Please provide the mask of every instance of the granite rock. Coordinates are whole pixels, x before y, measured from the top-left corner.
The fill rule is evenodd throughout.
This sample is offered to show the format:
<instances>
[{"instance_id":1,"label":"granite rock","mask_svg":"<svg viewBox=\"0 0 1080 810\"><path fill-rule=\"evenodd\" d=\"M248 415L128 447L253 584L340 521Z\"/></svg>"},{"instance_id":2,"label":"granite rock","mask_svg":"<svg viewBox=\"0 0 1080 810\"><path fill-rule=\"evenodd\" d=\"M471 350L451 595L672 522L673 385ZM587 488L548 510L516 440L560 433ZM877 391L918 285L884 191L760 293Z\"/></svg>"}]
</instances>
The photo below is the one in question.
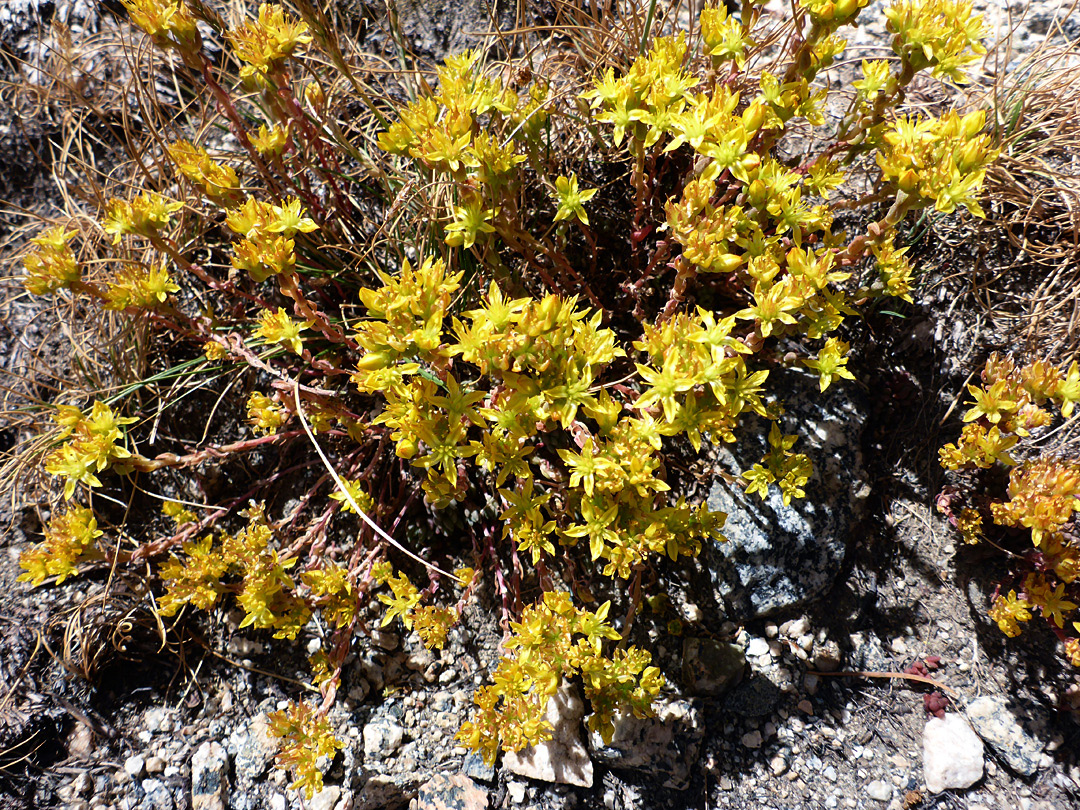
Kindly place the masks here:
<instances>
[{"instance_id":1,"label":"granite rock","mask_svg":"<svg viewBox=\"0 0 1080 810\"><path fill-rule=\"evenodd\" d=\"M440 774L433 777L421 786L417 796L410 802L409 810L488 810L488 791L481 788L465 775L461 774L448 775Z\"/></svg>"},{"instance_id":2,"label":"granite rock","mask_svg":"<svg viewBox=\"0 0 1080 810\"><path fill-rule=\"evenodd\" d=\"M966 707L967 716L977 733L1013 771L1024 776L1030 776L1038 770L1042 745L1025 731L1018 719L1021 713L1020 706L1000 698L985 696L971 701Z\"/></svg>"},{"instance_id":3,"label":"granite rock","mask_svg":"<svg viewBox=\"0 0 1080 810\"><path fill-rule=\"evenodd\" d=\"M805 487L806 497L785 505L775 485L763 502L757 494L748 497L717 474L708 495L708 507L729 514L723 531L729 542L707 545L707 562L718 601L730 605L732 615L745 620L795 608L825 593L832 585L844 559L849 537L863 513L865 499L870 491L860 449L867 406L855 384L836 384L823 394L818 390L818 377L790 370L772 372L768 382L788 410L779 423L783 432L801 436L793 450L809 455L815 470ZM767 450L768 421L751 414L740 426L736 444L713 446L713 467L737 478L761 459Z\"/></svg>"},{"instance_id":4,"label":"granite rock","mask_svg":"<svg viewBox=\"0 0 1080 810\"><path fill-rule=\"evenodd\" d=\"M666 788L685 791L689 786L693 766L697 765L705 731L700 701L675 700L658 707L655 718L639 719L630 714L620 714L615 723L615 730L611 743L605 745L600 735L595 733L590 736L594 757L608 767L642 772L659 781Z\"/></svg>"},{"instance_id":5,"label":"granite rock","mask_svg":"<svg viewBox=\"0 0 1080 810\"><path fill-rule=\"evenodd\" d=\"M228 805L228 775L229 763L227 754L222 744L210 741L202 743L191 758L191 802L192 810L224 810Z\"/></svg>"},{"instance_id":6,"label":"granite rock","mask_svg":"<svg viewBox=\"0 0 1080 810\"><path fill-rule=\"evenodd\" d=\"M233 756L234 773L238 784L253 785L266 773L279 748L279 741L271 734L266 714L260 712L242 724L229 738L229 749Z\"/></svg>"},{"instance_id":7,"label":"granite rock","mask_svg":"<svg viewBox=\"0 0 1080 810\"><path fill-rule=\"evenodd\" d=\"M503 767L511 773L542 781L586 787L591 787L593 783L593 765L582 739L582 720L584 716L584 705L575 687L564 685L548 703L546 718L553 728L553 739L516 752L507 752L503 758Z\"/></svg>"}]
</instances>

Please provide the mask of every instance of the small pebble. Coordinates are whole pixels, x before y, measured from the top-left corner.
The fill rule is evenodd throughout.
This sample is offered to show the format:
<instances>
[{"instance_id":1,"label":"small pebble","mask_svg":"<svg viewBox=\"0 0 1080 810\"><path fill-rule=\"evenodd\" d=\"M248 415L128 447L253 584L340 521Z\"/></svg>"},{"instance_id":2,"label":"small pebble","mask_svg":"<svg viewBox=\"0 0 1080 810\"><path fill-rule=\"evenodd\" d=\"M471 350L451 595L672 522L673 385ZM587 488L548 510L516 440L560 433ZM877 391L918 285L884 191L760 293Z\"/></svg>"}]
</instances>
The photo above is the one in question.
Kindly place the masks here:
<instances>
[{"instance_id":1,"label":"small pebble","mask_svg":"<svg viewBox=\"0 0 1080 810\"><path fill-rule=\"evenodd\" d=\"M749 657L758 657L768 655L770 651L768 643L765 639L759 638L753 638L748 645L746 649L746 655Z\"/></svg>"},{"instance_id":2,"label":"small pebble","mask_svg":"<svg viewBox=\"0 0 1080 810\"><path fill-rule=\"evenodd\" d=\"M741 741L744 746L751 749L756 749L760 748L763 742L763 738L760 731L755 730L741 736Z\"/></svg>"},{"instance_id":3,"label":"small pebble","mask_svg":"<svg viewBox=\"0 0 1080 810\"><path fill-rule=\"evenodd\" d=\"M783 756L779 755L770 760L770 770L774 776L781 776L788 770L788 762Z\"/></svg>"},{"instance_id":4,"label":"small pebble","mask_svg":"<svg viewBox=\"0 0 1080 810\"><path fill-rule=\"evenodd\" d=\"M892 786L881 780L876 780L869 783L866 787L866 793L870 798L880 802L886 802L891 799L893 790Z\"/></svg>"},{"instance_id":5,"label":"small pebble","mask_svg":"<svg viewBox=\"0 0 1080 810\"><path fill-rule=\"evenodd\" d=\"M124 767L124 771L131 777L135 778L139 776L143 773L146 763L145 759L140 755L133 755L125 760Z\"/></svg>"},{"instance_id":6,"label":"small pebble","mask_svg":"<svg viewBox=\"0 0 1080 810\"><path fill-rule=\"evenodd\" d=\"M155 774L165 772L166 764L163 758L159 756L151 756L146 762L146 770L148 773Z\"/></svg>"},{"instance_id":7,"label":"small pebble","mask_svg":"<svg viewBox=\"0 0 1080 810\"><path fill-rule=\"evenodd\" d=\"M515 782L511 782L507 788L508 797L513 804L520 804L524 802L526 795L526 787L523 783Z\"/></svg>"}]
</instances>

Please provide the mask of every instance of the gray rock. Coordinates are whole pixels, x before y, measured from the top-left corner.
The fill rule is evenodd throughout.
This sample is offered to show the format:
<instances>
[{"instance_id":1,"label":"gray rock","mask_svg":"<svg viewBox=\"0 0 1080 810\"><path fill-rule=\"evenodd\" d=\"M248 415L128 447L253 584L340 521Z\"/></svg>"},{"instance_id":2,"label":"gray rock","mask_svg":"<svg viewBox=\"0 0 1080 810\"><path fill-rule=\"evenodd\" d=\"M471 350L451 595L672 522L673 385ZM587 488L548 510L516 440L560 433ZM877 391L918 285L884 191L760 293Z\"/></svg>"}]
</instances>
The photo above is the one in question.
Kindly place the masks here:
<instances>
[{"instance_id":1,"label":"gray rock","mask_svg":"<svg viewBox=\"0 0 1080 810\"><path fill-rule=\"evenodd\" d=\"M495 778L495 768L485 762L482 756L474 751L470 751L463 759L462 768L463 773L475 780L491 783Z\"/></svg>"},{"instance_id":2,"label":"gray rock","mask_svg":"<svg viewBox=\"0 0 1080 810\"><path fill-rule=\"evenodd\" d=\"M891 785L881 780L876 780L869 783L866 787L866 793L870 798L880 802L886 802L891 799L893 789Z\"/></svg>"},{"instance_id":3,"label":"gray rock","mask_svg":"<svg viewBox=\"0 0 1080 810\"><path fill-rule=\"evenodd\" d=\"M392 808L401 808L406 806L404 797L415 795L422 784L433 775L430 769L414 769L409 772L371 773L351 785L352 810L388 810Z\"/></svg>"},{"instance_id":4,"label":"gray rock","mask_svg":"<svg viewBox=\"0 0 1080 810\"><path fill-rule=\"evenodd\" d=\"M391 30L387 16L388 6L393 10L392 20L408 49L419 55L440 60L448 55L460 53L481 43L481 34L492 29L492 11L496 17L501 30L512 30L515 25L515 5L505 0L490 2L451 0L395 0L389 3L366 0L349 0L342 5L351 6L355 15L376 19L364 43L366 50L381 49L393 51L393 43L382 32Z\"/></svg>"},{"instance_id":5,"label":"gray rock","mask_svg":"<svg viewBox=\"0 0 1080 810\"><path fill-rule=\"evenodd\" d=\"M224 810L228 805L228 756L223 746L216 742L203 742L191 759L192 810Z\"/></svg>"},{"instance_id":6,"label":"gray rock","mask_svg":"<svg viewBox=\"0 0 1080 810\"><path fill-rule=\"evenodd\" d=\"M504 768L514 774L543 781L587 787L591 787L593 783L593 765L581 737L584 705L575 688L564 684L548 704L546 718L553 728L553 739L516 752L507 752L502 759Z\"/></svg>"},{"instance_id":7,"label":"gray rock","mask_svg":"<svg viewBox=\"0 0 1080 810\"><path fill-rule=\"evenodd\" d=\"M747 620L800 606L828 591L838 574L852 529L861 517L868 488L860 450L866 406L857 386L838 384L820 394L816 376L791 371L773 371L768 380L788 409L780 424L785 433L801 436L793 449L809 456L815 469L805 488L806 496L785 506L775 485L764 502L757 494L748 497L717 475L708 496L708 507L729 514L724 532L729 542L707 545L706 558L718 600L730 604L734 614ZM715 467L737 477L760 461L767 449L768 421L750 415L740 427L738 443L713 447Z\"/></svg>"},{"instance_id":8,"label":"gray rock","mask_svg":"<svg viewBox=\"0 0 1080 810\"><path fill-rule=\"evenodd\" d=\"M966 707L967 716L975 730L1014 772L1029 777L1038 770L1042 745L1025 731L1017 718L1020 713L1018 706L1001 698L985 696L971 701Z\"/></svg>"},{"instance_id":9,"label":"gray rock","mask_svg":"<svg viewBox=\"0 0 1080 810\"><path fill-rule=\"evenodd\" d=\"M950 789L961 789L969 787L982 778L984 749L982 741L960 714L949 713L944 719L932 717L927 720L923 736L923 765L926 788L934 794Z\"/></svg>"},{"instance_id":10,"label":"gray rock","mask_svg":"<svg viewBox=\"0 0 1080 810\"><path fill-rule=\"evenodd\" d=\"M333 810L341 795L341 789L337 786L325 785L322 790L314 795L311 800L307 802L307 807L311 810Z\"/></svg>"},{"instance_id":11,"label":"gray rock","mask_svg":"<svg viewBox=\"0 0 1080 810\"><path fill-rule=\"evenodd\" d=\"M125 772L131 777L136 778L143 774L145 767L145 758L140 755L134 755L129 757L125 760L124 767Z\"/></svg>"},{"instance_id":12,"label":"gray rock","mask_svg":"<svg viewBox=\"0 0 1080 810\"><path fill-rule=\"evenodd\" d=\"M156 810L173 810L175 803L171 791L165 783L158 779L145 779L140 783L146 797L141 805Z\"/></svg>"},{"instance_id":13,"label":"gray rock","mask_svg":"<svg viewBox=\"0 0 1080 810\"><path fill-rule=\"evenodd\" d=\"M721 696L742 681L746 667L746 661L742 649L736 645L707 638L686 637L683 644L682 675L684 683L692 693L705 696Z\"/></svg>"},{"instance_id":14,"label":"gray rock","mask_svg":"<svg viewBox=\"0 0 1080 810\"><path fill-rule=\"evenodd\" d=\"M400 747L403 740L404 730L401 725L396 722L391 718L384 716L376 716L363 728L363 743L365 758L384 758L390 756Z\"/></svg>"},{"instance_id":15,"label":"gray rock","mask_svg":"<svg viewBox=\"0 0 1080 810\"><path fill-rule=\"evenodd\" d=\"M740 741L743 746L752 749L759 749L763 743L763 736L760 730L754 730L742 735Z\"/></svg>"},{"instance_id":16,"label":"gray rock","mask_svg":"<svg viewBox=\"0 0 1080 810\"><path fill-rule=\"evenodd\" d=\"M265 774L279 748L279 741L270 731L266 713L258 713L246 722L232 734L229 740L229 749L234 752L234 770L237 782L244 785L254 784Z\"/></svg>"},{"instance_id":17,"label":"gray rock","mask_svg":"<svg viewBox=\"0 0 1080 810\"><path fill-rule=\"evenodd\" d=\"M433 777L421 786L417 795L410 803L409 810L488 810L488 791L477 786L473 781L463 774L447 775L440 774Z\"/></svg>"},{"instance_id":18,"label":"gray rock","mask_svg":"<svg viewBox=\"0 0 1080 810\"><path fill-rule=\"evenodd\" d=\"M698 701L677 700L658 707L656 717L645 719L623 714L616 719L614 735L610 744L605 745L600 735L593 732L590 736L594 758L614 769L641 771L661 781L663 787L685 791L690 785L691 769L697 765L705 729L700 705Z\"/></svg>"}]
</instances>

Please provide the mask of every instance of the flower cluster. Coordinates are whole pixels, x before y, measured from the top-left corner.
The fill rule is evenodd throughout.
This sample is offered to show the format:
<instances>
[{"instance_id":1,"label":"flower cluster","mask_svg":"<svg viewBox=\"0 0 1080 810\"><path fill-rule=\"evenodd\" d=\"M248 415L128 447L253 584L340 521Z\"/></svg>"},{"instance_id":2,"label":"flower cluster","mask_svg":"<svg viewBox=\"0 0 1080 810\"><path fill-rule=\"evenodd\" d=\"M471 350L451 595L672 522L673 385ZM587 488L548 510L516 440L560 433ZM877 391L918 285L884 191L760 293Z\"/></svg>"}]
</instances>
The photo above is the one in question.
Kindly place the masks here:
<instances>
[{"instance_id":1,"label":"flower cluster","mask_svg":"<svg viewBox=\"0 0 1080 810\"><path fill-rule=\"evenodd\" d=\"M1074 584L1080 575L1080 546L1071 530L1075 513L1080 512L1080 461L1044 456L1020 463L1012 456L1021 440L1052 424L1053 415L1048 406L1054 403L1065 418L1071 416L1080 397L1080 364L1074 361L1066 371L1040 359L1020 367L1008 358L994 353L986 363L980 385L968 385L972 400L963 418L966 423L959 443L946 445L939 452L942 465L948 470L987 469L998 464L1011 466L1006 500L993 500L985 510L974 507L955 508L956 493L948 493L939 499L939 506L969 544L985 540L984 511L995 525L1029 532L1032 548L1012 558L1018 562L1012 579L1021 579L1019 586L996 594L989 614L1005 635L1012 637L1020 634L1020 623L1029 621L1037 609L1066 644L1066 655L1080 667L1080 638L1064 636L1064 625L1080 599L1080 590ZM1080 623L1072 624L1080 632Z\"/></svg>"},{"instance_id":2,"label":"flower cluster","mask_svg":"<svg viewBox=\"0 0 1080 810\"><path fill-rule=\"evenodd\" d=\"M31 294L41 296L46 295L79 282L82 271L68 242L79 232L66 230L61 226L55 226L46 230L30 241L37 247L23 258L25 273L23 284Z\"/></svg>"}]
</instances>

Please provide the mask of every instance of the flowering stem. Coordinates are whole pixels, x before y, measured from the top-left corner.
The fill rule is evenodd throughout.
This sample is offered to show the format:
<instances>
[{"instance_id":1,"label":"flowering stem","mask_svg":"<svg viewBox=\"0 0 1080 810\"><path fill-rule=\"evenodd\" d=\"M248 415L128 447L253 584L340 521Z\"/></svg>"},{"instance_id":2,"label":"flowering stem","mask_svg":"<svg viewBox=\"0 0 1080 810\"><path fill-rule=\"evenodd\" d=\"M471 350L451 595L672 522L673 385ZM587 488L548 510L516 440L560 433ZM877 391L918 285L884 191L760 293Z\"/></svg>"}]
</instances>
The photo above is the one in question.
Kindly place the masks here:
<instances>
[{"instance_id":1,"label":"flowering stem","mask_svg":"<svg viewBox=\"0 0 1080 810\"><path fill-rule=\"evenodd\" d=\"M306 298L298 285L298 275L292 271L278 275L279 286L282 293L293 301L296 314L300 317L312 322L314 327L323 334L326 339L334 343L347 345L353 348L357 348L355 344L347 338L340 328L329 322L325 315Z\"/></svg>"}]
</instances>

